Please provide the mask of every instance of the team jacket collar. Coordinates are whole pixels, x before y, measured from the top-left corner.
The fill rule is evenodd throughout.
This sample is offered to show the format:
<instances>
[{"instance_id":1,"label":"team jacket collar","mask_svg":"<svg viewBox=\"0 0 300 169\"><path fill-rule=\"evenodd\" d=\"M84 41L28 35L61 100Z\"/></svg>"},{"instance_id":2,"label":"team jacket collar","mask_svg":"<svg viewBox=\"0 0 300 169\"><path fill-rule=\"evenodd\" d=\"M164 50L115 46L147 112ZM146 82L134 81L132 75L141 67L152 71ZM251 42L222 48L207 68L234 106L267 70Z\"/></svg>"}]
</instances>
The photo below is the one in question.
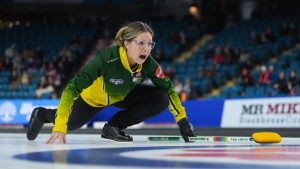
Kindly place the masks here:
<instances>
[{"instance_id":1,"label":"team jacket collar","mask_svg":"<svg viewBox=\"0 0 300 169\"><path fill-rule=\"evenodd\" d=\"M126 70L131 71L129 72L133 73L130 67L129 62L127 57L126 48L122 47L119 48L119 53L121 61ZM142 65L140 64L139 63L136 69L136 72L140 72L142 68Z\"/></svg>"}]
</instances>

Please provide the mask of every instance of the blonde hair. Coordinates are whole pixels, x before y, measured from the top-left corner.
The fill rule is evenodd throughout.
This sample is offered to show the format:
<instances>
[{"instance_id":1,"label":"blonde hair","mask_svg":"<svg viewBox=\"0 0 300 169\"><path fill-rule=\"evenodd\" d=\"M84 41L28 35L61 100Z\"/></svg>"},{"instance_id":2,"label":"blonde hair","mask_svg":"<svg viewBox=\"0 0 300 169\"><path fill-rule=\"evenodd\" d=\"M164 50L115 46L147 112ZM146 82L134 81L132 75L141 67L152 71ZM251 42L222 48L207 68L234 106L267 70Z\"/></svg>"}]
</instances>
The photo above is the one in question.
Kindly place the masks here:
<instances>
[{"instance_id":1,"label":"blonde hair","mask_svg":"<svg viewBox=\"0 0 300 169\"><path fill-rule=\"evenodd\" d=\"M147 24L143 22L137 21L136 22L132 22L120 28L115 37L114 41L112 45L115 46L124 46L124 41L129 41L133 39L139 35L139 34L144 32L148 32L153 36L154 34L152 28Z\"/></svg>"}]
</instances>

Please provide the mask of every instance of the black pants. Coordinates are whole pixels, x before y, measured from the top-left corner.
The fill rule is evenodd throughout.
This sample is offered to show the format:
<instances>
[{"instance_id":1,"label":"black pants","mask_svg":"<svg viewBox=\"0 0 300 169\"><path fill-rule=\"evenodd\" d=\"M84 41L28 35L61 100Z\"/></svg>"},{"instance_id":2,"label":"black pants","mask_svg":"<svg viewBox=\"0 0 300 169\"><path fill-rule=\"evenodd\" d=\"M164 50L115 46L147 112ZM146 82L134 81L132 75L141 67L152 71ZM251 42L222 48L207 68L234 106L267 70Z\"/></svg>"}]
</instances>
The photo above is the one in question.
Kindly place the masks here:
<instances>
[{"instance_id":1,"label":"black pants","mask_svg":"<svg viewBox=\"0 0 300 169\"><path fill-rule=\"evenodd\" d=\"M122 109L122 110L116 113L108 122L109 125L123 129L141 122L148 118L152 117L160 113L167 107L169 103L169 99L167 94L162 90L158 88L144 85L140 85L131 91L123 100L112 105L115 106ZM78 129L84 125L88 123L89 120L104 108L97 108L93 107L88 104L80 97L74 102L68 121L68 130L73 130ZM46 109L43 113L44 122L50 122L55 123L56 109Z\"/></svg>"}]
</instances>

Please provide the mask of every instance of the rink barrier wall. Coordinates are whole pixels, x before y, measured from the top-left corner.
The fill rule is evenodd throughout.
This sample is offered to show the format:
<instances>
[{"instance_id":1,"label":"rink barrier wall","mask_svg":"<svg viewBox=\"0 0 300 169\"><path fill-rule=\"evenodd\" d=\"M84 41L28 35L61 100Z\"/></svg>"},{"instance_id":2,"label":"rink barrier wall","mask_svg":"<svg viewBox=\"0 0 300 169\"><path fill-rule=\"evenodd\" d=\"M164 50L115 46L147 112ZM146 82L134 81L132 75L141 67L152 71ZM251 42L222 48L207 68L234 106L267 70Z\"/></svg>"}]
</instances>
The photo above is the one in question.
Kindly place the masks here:
<instances>
[{"instance_id":1,"label":"rink barrier wall","mask_svg":"<svg viewBox=\"0 0 300 169\"><path fill-rule=\"evenodd\" d=\"M182 103L184 106L188 115L189 121L196 127L235 128L271 128L275 127L280 128L296 128L300 126L300 97L281 97L279 98L262 98L240 99L216 99L190 100ZM44 99L40 100L32 99L0 99L0 125L17 124L27 125L32 111L36 107L40 106L50 108L56 108L60 100L50 100ZM166 109L160 114L145 121L145 124L169 124L175 122L173 115ZM89 126L92 126L93 122L98 121L106 121L112 117L119 109L114 107L107 107L99 113L89 122Z\"/></svg>"}]
</instances>

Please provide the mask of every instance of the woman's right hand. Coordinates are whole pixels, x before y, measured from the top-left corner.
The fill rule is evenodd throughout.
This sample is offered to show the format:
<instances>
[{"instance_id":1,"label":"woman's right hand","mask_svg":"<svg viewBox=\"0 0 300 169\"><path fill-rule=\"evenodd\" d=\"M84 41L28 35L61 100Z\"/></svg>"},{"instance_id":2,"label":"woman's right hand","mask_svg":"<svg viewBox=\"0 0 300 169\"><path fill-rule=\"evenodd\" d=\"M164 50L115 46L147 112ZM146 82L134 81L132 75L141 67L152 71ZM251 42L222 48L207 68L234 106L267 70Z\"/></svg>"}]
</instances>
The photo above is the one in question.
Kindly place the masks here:
<instances>
[{"instance_id":1,"label":"woman's right hand","mask_svg":"<svg viewBox=\"0 0 300 169\"><path fill-rule=\"evenodd\" d=\"M52 132L52 135L51 136L46 143L47 144L51 144L55 143L56 140L58 140L59 144L66 144L66 134L61 132Z\"/></svg>"}]
</instances>

